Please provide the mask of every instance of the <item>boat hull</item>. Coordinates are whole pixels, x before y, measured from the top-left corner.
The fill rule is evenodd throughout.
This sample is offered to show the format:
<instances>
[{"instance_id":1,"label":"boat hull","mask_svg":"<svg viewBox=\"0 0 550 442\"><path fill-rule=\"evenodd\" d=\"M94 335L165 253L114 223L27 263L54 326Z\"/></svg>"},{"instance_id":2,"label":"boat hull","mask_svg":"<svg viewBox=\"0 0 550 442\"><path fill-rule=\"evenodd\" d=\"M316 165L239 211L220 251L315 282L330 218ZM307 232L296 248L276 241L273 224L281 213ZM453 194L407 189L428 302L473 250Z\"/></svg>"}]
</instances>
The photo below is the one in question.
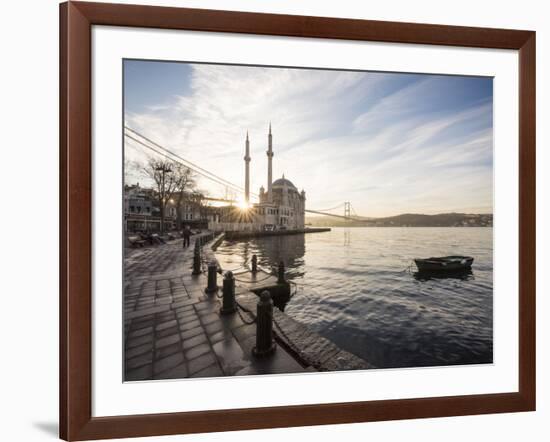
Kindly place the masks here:
<instances>
[{"instance_id":1,"label":"boat hull","mask_svg":"<svg viewBox=\"0 0 550 442\"><path fill-rule=\"evenodd\" d=\"M445 272L462 271L470 269L473 263L474 257L452 256L450 257L433 258L423 259L414 259L416 266L420 272Z\"/></svg>"}]
</instances>

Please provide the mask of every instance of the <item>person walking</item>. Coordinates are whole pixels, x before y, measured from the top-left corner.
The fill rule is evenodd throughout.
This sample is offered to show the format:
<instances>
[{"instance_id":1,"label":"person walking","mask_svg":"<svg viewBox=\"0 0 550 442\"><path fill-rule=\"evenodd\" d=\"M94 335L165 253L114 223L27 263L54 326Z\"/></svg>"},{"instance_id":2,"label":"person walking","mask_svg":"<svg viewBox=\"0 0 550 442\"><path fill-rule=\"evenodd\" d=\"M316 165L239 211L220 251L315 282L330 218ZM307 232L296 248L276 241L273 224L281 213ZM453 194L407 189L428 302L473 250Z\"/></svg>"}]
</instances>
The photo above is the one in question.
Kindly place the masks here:
<instances>
[{"instance_id":1,"label":"person walking","mask_svg":"<svg viewBox=\"0 0 550 442\"><path fill-rule=\"evenodd\" d=\"M185 248L189 246L190 244L191 229L190 228L188 225L185 225L183 231L183 247Z\"/></svg>"}]
</instances>

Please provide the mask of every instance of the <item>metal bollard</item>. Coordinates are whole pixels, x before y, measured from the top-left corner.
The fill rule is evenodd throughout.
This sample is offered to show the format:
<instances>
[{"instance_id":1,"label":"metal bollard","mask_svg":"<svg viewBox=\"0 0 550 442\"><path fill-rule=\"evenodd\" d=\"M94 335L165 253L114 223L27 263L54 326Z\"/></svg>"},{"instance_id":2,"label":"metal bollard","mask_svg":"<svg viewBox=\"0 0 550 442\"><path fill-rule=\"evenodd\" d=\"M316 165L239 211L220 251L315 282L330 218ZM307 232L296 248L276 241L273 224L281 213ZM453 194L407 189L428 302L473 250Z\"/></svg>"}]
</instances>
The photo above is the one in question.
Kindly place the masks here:
<instances>
[{"instance_id":1,"label":"metal bollard","mask_svg":"<svg viewBox=\"0 0 550 442\"><path fill-rule=\"evenodd\" d=\"M237 306L235 300L235 280L231 271L227 271L225 275L223 282L223 289L222 291L223 295L222 306L220 310L220 314L224 315L233 313L237 311Z\"/></svg>"},{"instance_id":2,"label":"metal bollard","mask_svg":"<svg viewBox=\"0 0 550 442\"><path fill-rule=\"evenodd\" d=\"M252 270L251 268L252 273L257 273L257 256L255 254L252 257L251 262Z\"/></svg>"},{"instance_id":3,"label":"metal bollard","mask_svg":"<svg viewBox=\"0 0 550 442\"><path fill-rule=\"evenodd\" d=\"M209 263L208 268L208 284L206 290L205 288L205 293L209 294L217 292L218 288L217 283L217 265L215 261L213 261Z\"/></svg>"},{"instance_id":4,"label":"metal bollard","mask_svg":"<svg viewBox=\"0 0 550 442\"><path fill-rule=\"evenodd\" d=\"M200 249L199 247L195 247L193 261L193 270L192 274L194 275L198 275L202 273L201 268L201 260Z\"/></svg>"},{"instance_id":5,"label":"metal bollard","mask_svg":"<svg viewBox=\"0 0 550 442\"><path fill-rule=\"evenodd\" d=\"M257 313L256 320L257 324L256 335L256 344L252 351L253 356L258 357L263 357L271 355L276 349L272 331L273 311L273 303L269 291L265 291L261 293L257 306Z\"/></svg>"},{"instance_id":6,"label":"metal bollard","mask_svg":"<svg viewBox=\"0 0 550 442\"><path fill-rule=\"evenodd\" d=\"M284 262L282 261L280 261L278 268L278 278L277 283L280 284L284 284L286 283L285 276L285 269Z\"/></svg>"}]
</instances>

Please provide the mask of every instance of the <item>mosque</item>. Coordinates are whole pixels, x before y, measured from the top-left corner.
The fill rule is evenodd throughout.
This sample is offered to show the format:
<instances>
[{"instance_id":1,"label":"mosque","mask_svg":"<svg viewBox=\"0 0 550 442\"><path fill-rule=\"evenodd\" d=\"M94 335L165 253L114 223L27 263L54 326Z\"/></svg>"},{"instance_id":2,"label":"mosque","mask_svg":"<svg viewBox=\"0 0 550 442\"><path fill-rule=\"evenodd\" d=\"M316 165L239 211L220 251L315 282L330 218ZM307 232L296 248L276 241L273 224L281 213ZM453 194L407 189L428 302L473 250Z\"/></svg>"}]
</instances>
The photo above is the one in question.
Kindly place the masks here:
<instances>
[{"instance_id":1,"label":"mosque","mask_svg":"<svg viewBox=\"0 0 550 442\"><path fill-rule=\"evenodd\" d=\"M305 209L306 195L304 189L300 192L292 182L286 178L283 173L283 177L272 181L273 139L270 123L269 127L267 156L268 158L267 181L267 190L262 186L259 191L259 202L250 205L250 142L247 132L245 146L245 201L252 213L252 221L255 229L268 230L303 229L305 222Z\"/></svg>"}]
</instances>

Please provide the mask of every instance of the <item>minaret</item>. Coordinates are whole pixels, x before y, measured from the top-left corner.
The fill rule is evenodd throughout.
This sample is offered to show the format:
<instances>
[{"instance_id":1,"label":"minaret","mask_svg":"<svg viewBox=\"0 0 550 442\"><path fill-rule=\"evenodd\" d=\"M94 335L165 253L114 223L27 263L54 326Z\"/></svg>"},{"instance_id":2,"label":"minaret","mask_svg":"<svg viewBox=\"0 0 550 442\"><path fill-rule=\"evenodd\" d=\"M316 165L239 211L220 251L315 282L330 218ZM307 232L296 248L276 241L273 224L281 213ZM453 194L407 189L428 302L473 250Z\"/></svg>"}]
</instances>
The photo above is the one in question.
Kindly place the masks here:
<instances>
[{"instance_id":1,"label":"minaret","mask_svg":"<svg viewBox=\"0 0 550 442\"><path fill-rule=\"evenodd\" d=\"M245 163L245 201L247 205L249 205L250 199L250 175L249 164L251 160L250 153L250 146L248 134L248 130L247 132L245 146L245 155L244 159Z\"/></svg>"},{"instance_id":2,"label":"minaret","mask_svg":"<svg viewBox=\"0 0 550 442\"><path fill-rule=\"evenodd\" d=\"M272 159L273 157L272 144L271 121L269 125L268 146L267 154L268 160L268 166L267 189L267 194L268 202L272 202Z\"/></svg>"}]
</instances>

